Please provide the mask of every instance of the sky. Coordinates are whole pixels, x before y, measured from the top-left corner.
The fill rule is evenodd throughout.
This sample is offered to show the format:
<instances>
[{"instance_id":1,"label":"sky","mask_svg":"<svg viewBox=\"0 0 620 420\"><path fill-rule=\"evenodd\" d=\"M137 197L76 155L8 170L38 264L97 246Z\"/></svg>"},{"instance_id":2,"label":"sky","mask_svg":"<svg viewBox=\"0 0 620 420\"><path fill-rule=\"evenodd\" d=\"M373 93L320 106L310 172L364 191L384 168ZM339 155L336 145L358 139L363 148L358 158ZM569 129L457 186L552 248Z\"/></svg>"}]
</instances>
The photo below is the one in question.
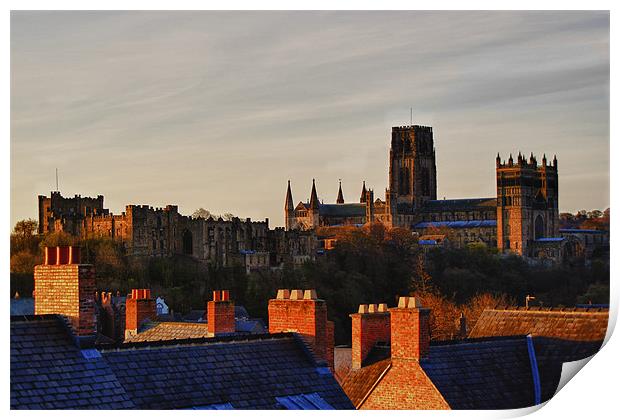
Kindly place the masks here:
<instances>
[{"instance_id":1,"label":"sky","mask_svg":"<svg viewBox=\"0 0 620 420\"><path fill-rule=\"evenodd\" d=\"M105 196L104 206L117 215L129 204L178 205L180 213L189 215L202 206L215 214L228 213L260 220L269 217L271 226L282 226L287 180L291 180L294 203L308 200L314 177L319 197L326 203L335 202L341 178L345 201L358 201L363 179L380 199L387 185L391 126L409 124L411 107L415 124L433 126L437 160L438 198L494 197L495 193L495 156L521 153L558 158L560 212L609 207L609 95L610 73L609 12L425 12L419 11L359 12L195 12L40 12L12 11L11 16L11 224L25 218L38 218L37 197L55 190L55 171L58 167L60 192L65 196Z\"/></svg>"}]
</instances>

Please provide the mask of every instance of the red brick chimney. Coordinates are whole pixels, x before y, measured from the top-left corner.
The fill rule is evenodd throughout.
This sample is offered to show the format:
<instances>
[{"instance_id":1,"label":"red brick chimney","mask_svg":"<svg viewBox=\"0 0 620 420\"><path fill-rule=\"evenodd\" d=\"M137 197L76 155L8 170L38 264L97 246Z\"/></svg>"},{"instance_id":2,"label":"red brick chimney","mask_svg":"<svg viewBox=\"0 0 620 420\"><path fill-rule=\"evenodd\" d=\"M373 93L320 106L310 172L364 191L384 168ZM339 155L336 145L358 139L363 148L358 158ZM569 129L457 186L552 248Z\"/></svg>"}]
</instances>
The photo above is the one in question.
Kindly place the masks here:
<instances>
[{"instance_id":1,"label":"red brick chimney","mask_svg":"<svg viewBox=\"0 0 620 420\"><path fill-rule=\"evenodd\" d=\"M213 300L208 302L207 303L207 325L208 333L214 335L229 333L233 333L236 331L235 326L235 307L234 302L229 299L229 290L222 290L220 291L213 291Z\"/></svg>"},{"instance_id":2,"label":"red brick chimney","mask_svg":"<svg viewBox=\"0 0 620 420\"><path fill-rule=\"evenodd\" d=\"M156 299L151 297L150 289L132 289L131 295L128 295L126 299L125 314L125 338L127 338L138 333L138 330L143 322L148 319L151 320L155 320L157 315Z\"/></svg>"},{"instance_id":3,"label":"red brick chimney","mask_svg":"<svg viewBox=\"0 0 620 420\"><path fill-rule=\"evenodd\" d=\"M421 307L421 302L414 297L400 297L398 307L389 309L391 320L391 357L392 361L419 361L428 356L430 344L430 326L429 322L430 314L430 309Z\"/></svg>"},{"instance_id":4,"label":"red brick chimney","mask_svg":"<svg viewBox=\"0 0 620 420\"><path fill-rule=\"evenodd\" d=\"M74 334L78 336L88 336L96 334L95 283L95 268L89 264L80 264L80 247L45 247L45 263L34 267L34 281L35 315L50 314L57 314L65 316L70 322Z\"/></svg>"},{"instance_id":5,"label":"red brick chimney","mask_svg":"<svg viewBox=\"0 0 620 420\"><path fill-rule=\"evenodd\" d=\"M363 362L374 345L378 342L389 342L391 333L390 328L390 313L387 308L387 304L377 304L365 305L359 305L358 313L351 314L352 322L352 369L360 369Z\"/></svg>"},{"instance_id":6,"label":"red brick chimney","mask_svg":"<svg viewBox=\"0 0 620 420\"><path fill-rule=\"evenodd\" d=\"M333 333L334 329L333 322L327 321L327 306L324 300L317 299L316 290L291 290L282 289L278 291L276 299L271 299L268 306L269 320L269 333L288 332L297 332L308 343L316 357L327 362L332 371L334 366L334 342Z\"/></svg>"}]
</instances>

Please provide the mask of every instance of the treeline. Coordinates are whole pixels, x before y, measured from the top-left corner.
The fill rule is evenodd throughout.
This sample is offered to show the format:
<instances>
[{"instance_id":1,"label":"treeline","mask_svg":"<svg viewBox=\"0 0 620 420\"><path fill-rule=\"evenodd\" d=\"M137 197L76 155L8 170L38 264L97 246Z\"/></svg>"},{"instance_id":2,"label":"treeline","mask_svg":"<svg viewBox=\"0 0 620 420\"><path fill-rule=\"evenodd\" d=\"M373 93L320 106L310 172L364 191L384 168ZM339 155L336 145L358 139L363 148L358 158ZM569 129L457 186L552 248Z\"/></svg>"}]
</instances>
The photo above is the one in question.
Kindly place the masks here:
<instances>
[{"instance_id":1,"label":"treeline","mask_svg":"<svg viewBox=\"0 0 620 420\"><path fill-rule=\"evenodd\" d=\"M560 229L585 229L604 230L609 231L610 225L610 208L608 208L603 211L599 210L585 211L587 210L581 210L574 214L566 212L567 213L560 213Z\"/></svg>"},{"instance_id":2,"label":"treeline","mask_svg":"<svg viewBox=\"0 0 620 420\"><path fill-rule=\"evenodd\" d=\"M187 256L144 258L127 257L119 243L104 238L80 240L63 233L36 235L36 222L24 221L17 224L11 236L11 293L19 292L23 296L30 296L33 288L33 266L42 262L44 246L77 245L82 246L83 262L96 265L98 289L126 294L133 288L151 288L154 295L163 296L174 312L185 313L193 309L203 309L213 289L229 289L236 303L244 306L252 316L268 319L267 308L268 302L280 288L297 289L316 289L319 297L327 301L330 318L336 323L336 344L350 343L351 325L349 314L356 312L359 304L378 303L397 304L399 295L415 295L421 298L424 306L432 308L431 326L433 339L449 339L457 336L459 315L464 312L469 325L473 325L484 308L501 304L524 305L526 295L536 296L530 305L556 306L572 306L578 303L609 303L609 262L594 260L590 266L546 268L528 265L521 257L500 255L497 251L478 244L463 249L435 248L426 251L419 246L415 235L404 229L386 229L380 224L373 224L360 229L338 229L336 248L297 268L289 265L276 269L254 272L248 275L243 267L214 268Z\"/></svg>"}]
</instances>

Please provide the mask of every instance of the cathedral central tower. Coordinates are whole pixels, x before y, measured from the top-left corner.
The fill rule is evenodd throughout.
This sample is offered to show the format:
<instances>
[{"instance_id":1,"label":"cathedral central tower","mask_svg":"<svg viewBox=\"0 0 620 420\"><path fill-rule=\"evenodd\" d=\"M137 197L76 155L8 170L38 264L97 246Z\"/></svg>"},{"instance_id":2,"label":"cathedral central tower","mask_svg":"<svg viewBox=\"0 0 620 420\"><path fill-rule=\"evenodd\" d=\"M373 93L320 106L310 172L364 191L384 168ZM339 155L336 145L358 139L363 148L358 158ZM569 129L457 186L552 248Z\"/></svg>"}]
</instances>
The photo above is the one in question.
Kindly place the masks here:
<instances>
[{"instance_id":1,"label":"cathedral central tower","mask_svg":"<svg viewBox=\"0 0 620 420\"><path fill-rule=\"evenodd\" d=\"M410 211L419 208L428 200L436 200L437 195L436 168L434 144L432 127L414 125L410 126L393 127L390 154L389 189L392 199L392 205L396 205L399 213L403 210Z\"/></svg>"}]
</instances>

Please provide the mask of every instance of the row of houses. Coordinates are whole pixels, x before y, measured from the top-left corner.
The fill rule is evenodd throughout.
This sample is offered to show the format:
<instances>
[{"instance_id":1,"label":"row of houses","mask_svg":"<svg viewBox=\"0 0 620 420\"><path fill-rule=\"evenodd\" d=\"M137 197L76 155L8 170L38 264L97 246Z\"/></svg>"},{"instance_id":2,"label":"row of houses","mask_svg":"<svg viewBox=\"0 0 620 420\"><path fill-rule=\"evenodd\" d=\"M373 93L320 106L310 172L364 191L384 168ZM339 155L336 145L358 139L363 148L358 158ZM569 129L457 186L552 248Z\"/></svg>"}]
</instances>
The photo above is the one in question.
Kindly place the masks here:
<instances>
[{"instance_id":1,"label":"row of houses","mask_svg":"<svg viewBox=\"0 0 620 420\"><path fill-rule=\"evenodd\" d=\"M215 291L205 310L206 321L180 322L157 314L157 299L146 289L135 290L124 298L124 314L116 310L111 294L95 293L95 266L79 263L75 249L47 249L46 254L57 254L35 268L35 298L34 315L11 316L11 409L453 409L496 409L521 408L539 404L551 398L557 389L563 363L592 355L602 346L609 318L607 309L500 308L486 309L474 327L457 341L432 342L430 338L430 311L416 297L401 297L394 308L384 304L362 304L352 316L351 348L334 347L334 323L328 319L328 305L312 290L279 290L268 305L267 331L246 329L239 324L232 298L227 290Z\"/></svg>"}]
</instances>

